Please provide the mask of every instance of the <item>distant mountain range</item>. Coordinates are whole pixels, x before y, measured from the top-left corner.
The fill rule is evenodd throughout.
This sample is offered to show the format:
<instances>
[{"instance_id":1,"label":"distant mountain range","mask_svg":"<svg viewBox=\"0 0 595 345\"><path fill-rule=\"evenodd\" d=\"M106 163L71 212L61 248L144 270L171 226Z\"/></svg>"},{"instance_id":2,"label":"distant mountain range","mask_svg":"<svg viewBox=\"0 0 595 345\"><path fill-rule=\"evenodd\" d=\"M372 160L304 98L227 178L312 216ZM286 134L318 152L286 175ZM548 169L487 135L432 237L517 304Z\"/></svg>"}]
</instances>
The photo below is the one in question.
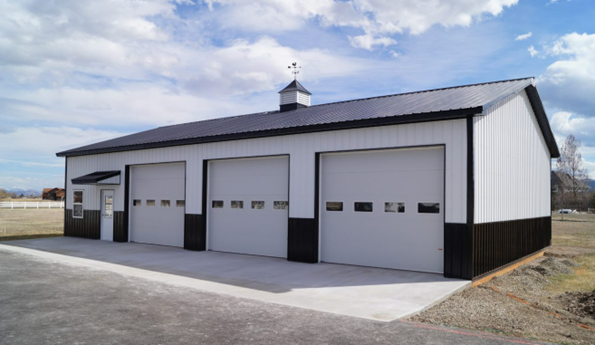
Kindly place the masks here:
<instances>
[{"instance_id":1,"label":"distant mountain range","mask_svg":"<svg viewBox=\"0 0 595 345\"><path fill-rule=\"evenodd\" d=\"M8 193L15 193L17 196L22 194L26 196L41 196L41 190L26 189L20 188L14 188L10 189L6 189L4 190Z\"/></svg>"}]
</instances>

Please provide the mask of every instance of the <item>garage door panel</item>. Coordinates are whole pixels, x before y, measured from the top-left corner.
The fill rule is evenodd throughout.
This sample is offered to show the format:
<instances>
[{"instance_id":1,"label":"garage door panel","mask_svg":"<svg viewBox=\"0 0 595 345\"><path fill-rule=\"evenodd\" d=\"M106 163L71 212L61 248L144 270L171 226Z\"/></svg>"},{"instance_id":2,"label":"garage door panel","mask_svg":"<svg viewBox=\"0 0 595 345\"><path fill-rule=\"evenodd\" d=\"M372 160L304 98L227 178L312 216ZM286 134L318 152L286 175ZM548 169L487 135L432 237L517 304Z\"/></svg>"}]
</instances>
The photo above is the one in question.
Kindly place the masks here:
<instances>
[{"instance_id":1,"label":"garage door panel","mask_svg":"<svg viewBox=\"0 0 595 345\"><path fill-rule=\"evenodd\" d=\"M327 174L323 172L327 178L327 186L330 193L338 195L365 195L372 188L380 182L384 182L384 187L377 192L388 196L397 193L400 195L441 195L438 191L443 187L443 171L439 171L418 171L370 173L368 172L364 174L358 173L350 173L338 174L340 173ZM424 183L413 185L394 183L400 181L424 180ZM351 186L348 188L343 188L343 186Z\"/></svg>"},{"instance_id":2,"label":"garage door panel","mask_svg":"<svg viewBox=\"0 0 595 345\"><path fill-rule=\"evenodd\" d=\"M259 158L213 161L209 163L209 191L208 238L210 250L251 254L281 257L287 257L287 243L288 209L282 210L274 209L274 201L281 201L288 202L288 178L289 168L288 157L265 157ZM264 209L252 209L252 201L264 201ZM243 201L243 209L231 208L231 201ZM212 208L212 200L223 201L223 208Z\"/></svg>"},{"instance_id":3,"label":"garage door panel","mask_svg":"<svg viewBox=\"0 0 595 345\"><path fill-rule=\"evenodd\" d=\"M322 155L321 168L321 254L322 261L370 266L436 272L443 272L443 195L444 191L443 148L425 148L423 149L372 151ZM439 214L418 214L418 204L421 202L439 203ZM385 202L405 203L405 213L385 212ZM373 206L372 212L355 212L354 202L371 202ZM326 201L343 201L343 211L326 211Z\"/></svg>"},{"instance_id":4,"label":"garage door panel","mask_svg":"<svg viewBox=\"0 0 595 345\"><path fill-rule=\"evenodd\" d=\"M131 201L130 210L131 214L130 231L130 240L134 242L175 246L182 247L184 243L184 223L185 207L178 207L177 201L185 201L185 165L181 162L171 164L160 164L136 166L131 167L130 187ZM154 200L154 205L150 206L147 201ZM135 206L135 200L140 200L139 204Z\"/></svg>"}]
</instances>

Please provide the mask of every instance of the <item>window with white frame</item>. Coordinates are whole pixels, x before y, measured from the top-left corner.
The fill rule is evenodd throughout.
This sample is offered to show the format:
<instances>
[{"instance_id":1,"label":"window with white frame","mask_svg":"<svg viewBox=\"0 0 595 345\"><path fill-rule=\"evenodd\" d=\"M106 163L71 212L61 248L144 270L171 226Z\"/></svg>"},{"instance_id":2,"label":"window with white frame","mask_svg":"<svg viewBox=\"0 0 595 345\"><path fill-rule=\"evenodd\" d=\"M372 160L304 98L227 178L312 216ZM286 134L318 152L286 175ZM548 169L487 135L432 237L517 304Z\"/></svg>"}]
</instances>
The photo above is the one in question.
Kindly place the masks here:
<instances>
[{"instance_id":1,"label":"window with white frame","mask_svg":"<svg viewBox=\"0 0 595 345\"><path fill-rule=\"evenodd\" d=\"M73 191L73 218L83 218L83 191L81 190L77 190Z\"/></svg>"}]
</instances>

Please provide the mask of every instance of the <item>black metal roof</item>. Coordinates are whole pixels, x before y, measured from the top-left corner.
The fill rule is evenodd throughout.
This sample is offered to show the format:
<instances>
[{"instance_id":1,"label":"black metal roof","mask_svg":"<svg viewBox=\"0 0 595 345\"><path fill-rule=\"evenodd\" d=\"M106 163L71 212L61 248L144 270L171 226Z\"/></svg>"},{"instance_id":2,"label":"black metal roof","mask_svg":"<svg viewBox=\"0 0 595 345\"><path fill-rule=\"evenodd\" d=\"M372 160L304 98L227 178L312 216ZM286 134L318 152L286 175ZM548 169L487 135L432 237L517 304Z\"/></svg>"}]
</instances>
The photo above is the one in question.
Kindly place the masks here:
<instances>
[{"instance_id":1,"label":"black metal roof","mask_svg":"<svg viewBox=\"0 0 595 345\"><path fill-rule=\"evenodd\" d=\"M536 89L533 85L533 78L516 79L407 93L316 105L284 112L278 110L181 124L162 127L57 153L57 155L66 157L193 144L324 131L417 122L462 118L483 113L496 102L515 93L526 90L552 157L559 157L559 152L544 109Z\"/></svg>"},{"instance_id":2,"label":"black metal roof","mask_svg":"<svg viewBox=\"0 0 595 345\"><path fill-rule=\"evenodd\" d=\"M311 93L300 83L296 80L294 80L287 86L282 90L278 92L281 93L289 91L299 91L311 95Z\"/></svg>"}]
</instances>

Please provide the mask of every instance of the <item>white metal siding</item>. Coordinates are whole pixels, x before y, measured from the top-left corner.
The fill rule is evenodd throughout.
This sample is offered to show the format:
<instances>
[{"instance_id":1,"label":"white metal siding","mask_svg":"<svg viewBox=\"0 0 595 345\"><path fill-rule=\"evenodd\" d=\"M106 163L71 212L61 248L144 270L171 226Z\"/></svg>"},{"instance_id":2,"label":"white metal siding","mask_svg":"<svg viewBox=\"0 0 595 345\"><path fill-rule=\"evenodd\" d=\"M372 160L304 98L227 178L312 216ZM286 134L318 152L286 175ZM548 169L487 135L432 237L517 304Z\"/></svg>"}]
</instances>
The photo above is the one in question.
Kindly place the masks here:
<instances>
[{"instance_id":1,"label":"white metal siding","mask_svg":"<svg viewBox=\"0 0 595 345\"><path fill-rule=\"evenodd\" d=\"M551 157L526 93L522 91L503 100L488 111L486 115L474 118L475 207L475 223L483 223L548 216L550 212L550 165Z\"/></svg>"},{"instance_id":2,"label":"white metal siding","mask_svg":"<svg viewBox=\"0 0 595 345\"><path fill-rule=\"evenodd\" d=\"M124 175L125 165L186 161L186 213L201 214L202 202L202 160L209 159L290 154L290 217L305 218L314 218L314 209L315 153L320 152L380 148L390 148L442 144L446 144L445 195L446 222L464 223L466 218L466 120L451 120L420 123L334 131L202 144L112 153L68 158L67 187L68 187L67 208L72 208L72 189L71 179L97 171L121 170ZM99 187L82 185L76 188L86 190L84 204L85 209L99 210ZM108 187L115 190L115 210L123 211L124 185Z\"/></svg>"}]
</instances>

